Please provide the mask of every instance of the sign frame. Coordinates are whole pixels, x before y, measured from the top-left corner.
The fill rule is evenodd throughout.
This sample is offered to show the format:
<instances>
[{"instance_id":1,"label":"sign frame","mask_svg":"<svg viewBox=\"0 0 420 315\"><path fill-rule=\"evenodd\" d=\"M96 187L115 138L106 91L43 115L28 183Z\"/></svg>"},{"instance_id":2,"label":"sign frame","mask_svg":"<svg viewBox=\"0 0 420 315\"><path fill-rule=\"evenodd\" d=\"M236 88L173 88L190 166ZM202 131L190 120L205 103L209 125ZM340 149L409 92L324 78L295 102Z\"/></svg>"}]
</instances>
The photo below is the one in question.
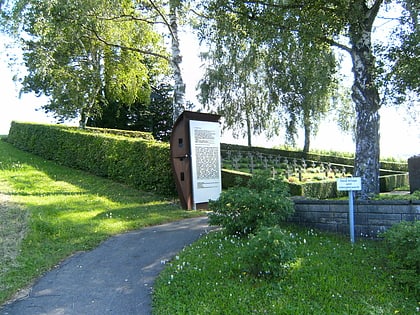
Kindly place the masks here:
<instances>
[{"instance_id":1,"label":"sign frame","mask_svg":"<svg viewBox=\"0 0 420 315\"><path fill-rule=\"evenodd\" d=\"M342 178L338 178L337 181L337 190L342 191L357 191L361 190L361 178L359 177L344 177Z\"/></svg>"},{"instance_id":2,"label":"sign frame","mask_svg":"<svg viewBox=\"0 0 420 315\"><path fill-rule=\"evenodd\" d=\"M193 207L200 203L206 203L210 200L217 200L222 190L221 163L220 140L220 124L216 122L189 120L190 140L191 163L192 185L192 192L194 204Z\"/></svg>"}]
</instances>

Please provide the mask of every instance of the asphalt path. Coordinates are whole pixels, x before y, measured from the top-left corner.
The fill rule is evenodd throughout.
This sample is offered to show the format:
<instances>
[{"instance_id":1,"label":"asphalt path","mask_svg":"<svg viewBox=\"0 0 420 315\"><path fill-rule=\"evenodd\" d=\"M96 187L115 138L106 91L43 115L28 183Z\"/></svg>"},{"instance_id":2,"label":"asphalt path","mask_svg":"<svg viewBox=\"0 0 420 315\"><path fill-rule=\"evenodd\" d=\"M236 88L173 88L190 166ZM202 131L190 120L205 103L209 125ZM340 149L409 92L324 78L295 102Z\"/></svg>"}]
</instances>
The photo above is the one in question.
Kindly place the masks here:
<instances>
[{"instance_id":1,"label":"asphalt path","mask_svg":"<svg viewBox=\"0 0 420 315\"><path fill-rule=\"evenodd\" d=\"M3 305L0 309L0 315L68 315L72 314L83 315L106 314L127 315L134 314L138 315L151 314L152 290L155 277L164 269L166 263L186 246L192 243L209 230L206 217L189 219L147 228L115 236L102 243L99 247L91 251L78 253L68 258L56 268L42 276L32 287L27 290L25 295L10 303Z\"/></svg>"}]
</instances>

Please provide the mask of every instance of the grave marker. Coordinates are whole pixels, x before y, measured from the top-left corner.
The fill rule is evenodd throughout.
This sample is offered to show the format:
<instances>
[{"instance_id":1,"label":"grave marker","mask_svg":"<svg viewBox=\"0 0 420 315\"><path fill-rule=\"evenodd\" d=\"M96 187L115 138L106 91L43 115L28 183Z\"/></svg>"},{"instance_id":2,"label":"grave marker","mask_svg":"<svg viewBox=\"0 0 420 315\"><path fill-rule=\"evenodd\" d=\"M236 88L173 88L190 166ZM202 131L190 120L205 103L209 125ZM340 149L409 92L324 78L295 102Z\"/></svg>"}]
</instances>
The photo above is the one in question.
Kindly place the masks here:
<instances>
[{"instance_id":1,"label":"grave marker","mask_svg":"<svg viewBox=\"0 0 420 315\"><path fill-rule=\"evenodd\" d=\"M277 172L275 168L273 166L271 169L271 174L273 179L275 179L275 177L277 174Z\"/></svg>"},{"instance_id":2,"label":"grave marker","mask_svg":"<svg viewBox=\"0 0 420 315\"><path fill-rule=\"evenodd\" d=\"M254 161L253 156L251 156L251 160L248 166L249 166L250 172L252 174L256 165L255 165Z\"/></svg>"}]
</instances>

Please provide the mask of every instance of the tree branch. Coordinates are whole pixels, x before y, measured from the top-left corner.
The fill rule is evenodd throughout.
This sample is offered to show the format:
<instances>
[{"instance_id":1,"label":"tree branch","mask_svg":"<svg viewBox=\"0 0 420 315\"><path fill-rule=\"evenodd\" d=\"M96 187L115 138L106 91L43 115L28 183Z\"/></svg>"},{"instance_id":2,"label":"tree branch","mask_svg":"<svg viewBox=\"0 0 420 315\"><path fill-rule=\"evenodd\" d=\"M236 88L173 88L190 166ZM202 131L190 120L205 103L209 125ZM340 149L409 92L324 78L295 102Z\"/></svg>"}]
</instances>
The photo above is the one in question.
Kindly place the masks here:
<instances>
[{"instance_id":1,"label":"tree branch","mask_svg":"<svg viewBox=\"0 0 420 315\"><path fill-rule=\"evenodd\" d=\"M91 29L87 29L93 33L96 39L106 45L111 47L118 48L125 50L137 52L142 54L149 55L156 57L161 58L169 62L170 62L170 58L167 56L157 53L133 47L130 47L118 44L108 42L98 34L95 30Z\"/></svg>"},{"instance_id":2,"label":"tree branch","mask_svg":"<svg viewBox=\"0 0 420 315\"><path fill-rule=\"evenodd\" d=\"M371 28L377 15L378 15L379 10L383 2L383 0L375 0L374 4L373 5L368 11L367 18L368 16L368 24L369 28Z\"/></svg>"},{"instance_id":3,"label":"tree branch","mask_svg":"<svg viewBox=\"0 0 420 315\"><path fill-rule=\"evenodd\" d=\"M172 38L173 40L175 37L175 35L173 33L172 28L169 21L167 20L166 16L162 13L158 7L154 2L153 0L149 0L150 3L157 12L162 19L164 23L167 27L169 31Z\"/></svg>"},{"instance_id":4,"label":"tree branch","mask_svg":"<svg viewBox=\"0 0 420 315\"><path fill-rule=\"evenodd\" d=\"M138 21L153 25L161 23L162 22L158 22L151 20L128 14L124 14L122 15L109 17L92 15L87 15L89 16L100 19L100 20L111 21Z\"/></svg>"},{"instance_id":5,"label":"tree branch","mask_svg":"<svg viewBox=\"0 0 420 315\"><path fill-rule=\"evenodd\" d=\"M336 47L345 51L351 54L352 51L351 48L343 44L339 43L332 39L325 37L323 38L321 38L321 40L327 43L332 46Z\"/></svg>"}]
</instances>

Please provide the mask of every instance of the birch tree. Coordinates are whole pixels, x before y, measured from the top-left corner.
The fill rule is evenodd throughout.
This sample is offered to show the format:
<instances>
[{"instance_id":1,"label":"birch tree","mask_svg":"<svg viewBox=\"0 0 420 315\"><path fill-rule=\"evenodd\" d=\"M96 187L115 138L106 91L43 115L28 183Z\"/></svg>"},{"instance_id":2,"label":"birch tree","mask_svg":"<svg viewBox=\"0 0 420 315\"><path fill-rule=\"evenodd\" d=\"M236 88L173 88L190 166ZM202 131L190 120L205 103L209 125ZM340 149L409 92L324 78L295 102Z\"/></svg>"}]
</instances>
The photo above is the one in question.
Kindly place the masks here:
<instances>
[{"instance_id":1,"label":"birch tree","mask_svg":"<svg viewBox=\"0 0 420 315\"><path fill-rule=\"evenodd\" d=\"M261 1L217 0L209 0L203 3L204 14L211 19L218 28L224 29L225 36L230 36L228 32L234 32L237 25L241 25L242 33L250 38L257 38L261 44L269 46L271 41L275 40L287 43L297 36L306 43L312 42L339 48L351 56L354 80L352 88L352 97L356 114L356 127L355 136L356 140L354 176L360 176L362 184L361 198L366 199L375 194L379 193L379 158L380 154L379 139L379 109L382 103L380 94L379 73L385 69L380 66L386 64L385 59L381 64L377 62L372 39L373 25L378 16L379 10L392 3L403 3L403 16L401 22L407 38L400 37L403 43L407 43L406 38L414 39L419 38L411 34L418 34L418 22L419 6L417 2L412 0L399 1L375 0L363 0L313 1L306 0L300 1L290 0L286 1L266 0ZM413 88L399 84L402 89L401 94L403 98L406 91ZM415 47L419 43L414 41L409 47ZM418 54L408 58L418 58Z\"/></svg>"},{"instance_id":2,"label":"birch tree","mask_svg":"<svg viewBox=\"0 0 420 315\"><path fill-rule=\"evenodd\" d=\"M210 51L202 54L202 58L205 63L206 69L204 76L199 82L200 100L206 109L216 110L222 117L224 122L223 127L232 131L235 137L243 136L247 137L248 146L252 146L252 135L258 135L267 130L269 121L266 116L275 108L270 108L269 93L261 84L264 76L262 65L262 53L257 45L240 37L238 33L234 33L228 38L213 42ZM218 33L214 32L211 36L217 38Z\"/></svg>"},{"instance_id":3,"label":"birch tree","mask_svg":"<svg viewBox=\"0 0 420 315\"><path fill-rule=\"evenodd\" d=\"M171 56L170 61L172 69L174 85L173 102L173 120L174 122L177 118L186 107L185 100L185 92L186 88L181 71L182 57L180 46L179 31L179 27L180 17L184 15L184 4L182 0L170 0L167 2L158 2L154 0L147 0L151 5L159 17L159 23L164 24L164 33L170 37Z\"/></svg>"},{"instance_id":4,"label":"birch tree","mask_svg":"<svg viewBox=\"0 0 420 315\"><path fill-rule=\"evenodd\" d=\"M178 31L179 12L181 7L181 2L178 0L169 0L169 29L171 36L171 48L172 52L171 61L173 69L174 83L174 108L173 112L174 113L174 122L177 118L185 108L185 85L183 79L181 68L182 58L180 47L180 43Z\"/></svg>"},{"instance_id":5,"label":"birch tree","mask_svg":"<svg viewBox=\"0 0 420 315\"><path fill-rule=\"evenodd\" d=\"M208 107L215 106L224 119L224 127L233 131L235 135L248 136L248 145L251 145L251 135L264 133L268 137L284 132L289 143L293 145L299 128L303 126L305 133L304 152L309 150L310 138L316 131L316 126L329 107L329 98L334 79L334 56L329 48L312 43L308 45L295 36L293 41L285 42L274 38L264 43L260 35L249 36L247 27L242 24L235 24L235 17L228 15L213 22L204 17L199 28L201 38L208 43L208 53L203 54L206 65L205 75L200 84L201 101ZM224 25L228 25L233 29L227 36ZM306 56L311 56L310 61Z\"/></svg>"}]
</instances>

